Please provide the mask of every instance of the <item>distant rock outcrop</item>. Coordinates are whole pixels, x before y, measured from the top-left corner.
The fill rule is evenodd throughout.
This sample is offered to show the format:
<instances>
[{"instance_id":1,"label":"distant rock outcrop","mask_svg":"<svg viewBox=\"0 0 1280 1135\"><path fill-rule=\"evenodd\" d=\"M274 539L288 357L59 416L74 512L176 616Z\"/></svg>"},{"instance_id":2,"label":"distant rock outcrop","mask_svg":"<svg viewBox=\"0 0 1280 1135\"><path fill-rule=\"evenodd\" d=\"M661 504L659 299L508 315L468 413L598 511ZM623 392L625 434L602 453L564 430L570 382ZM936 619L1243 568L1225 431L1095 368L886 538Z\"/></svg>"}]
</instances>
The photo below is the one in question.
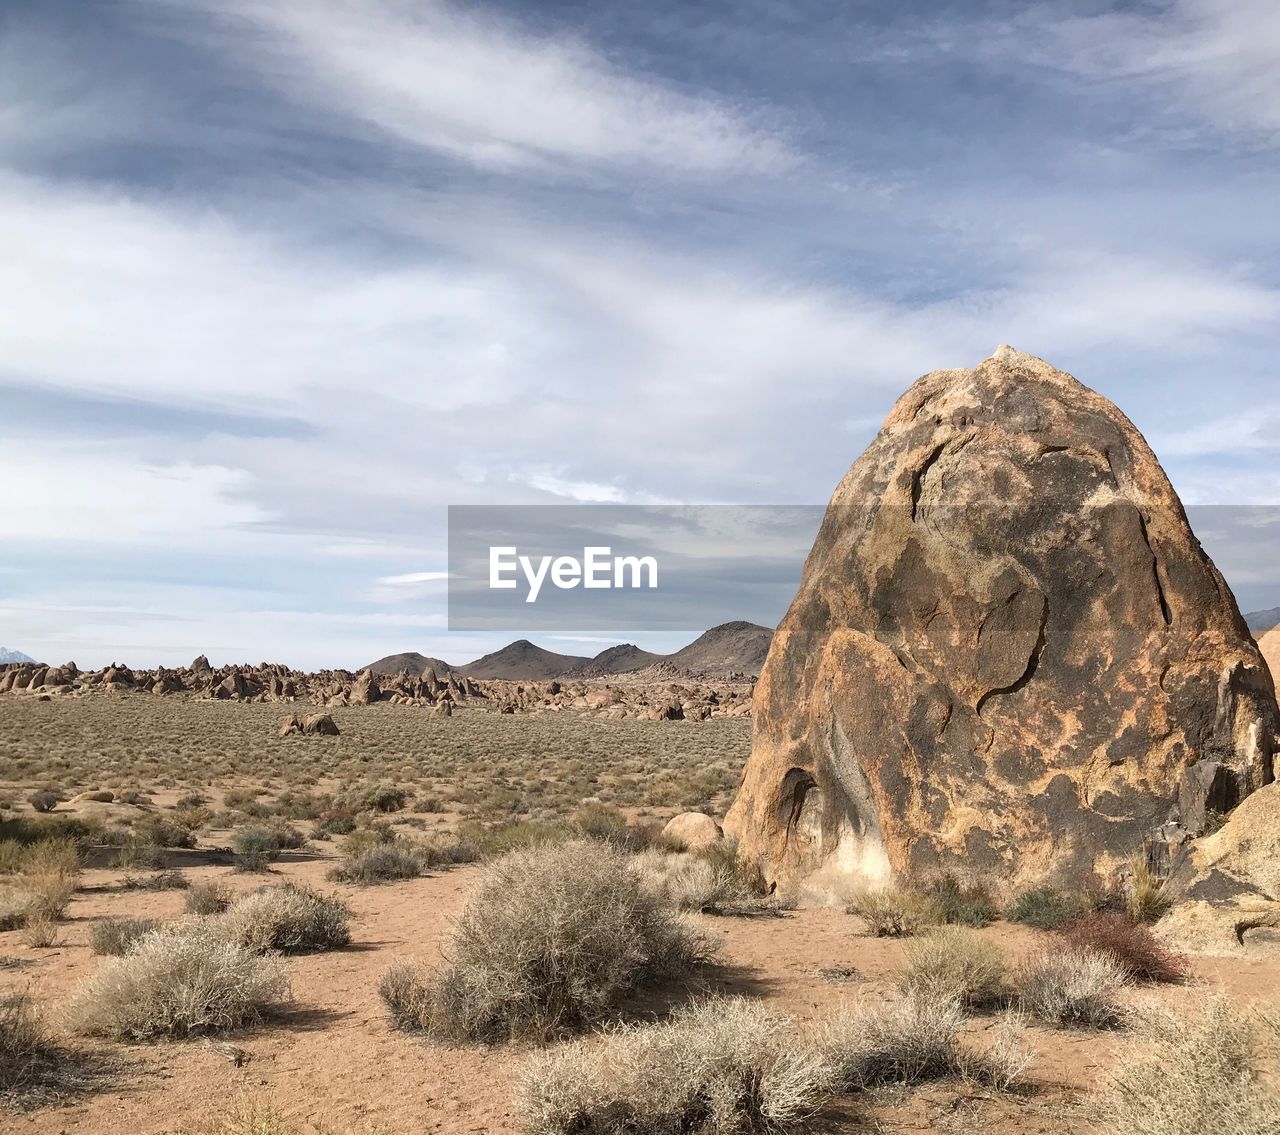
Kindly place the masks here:
<instances>
[{"instance_id":1,"label":"distant rock outcrop","mask_svg":"<svg viewBox=\"0 0 1280 1135\"><path fill-rule=\"evenodd\" d=\"M448 674L453 668L442 660L414 652L408 652L386 656L361 668L379 676L394 676L402 673L414 677L422 677L429 671L437 675Z\"/></svg>"},{"instance_id":2,"label":"distant rock outcrop","mask_svg":"<svg viewBox=\"0 0 1280 1135\"><path fill-rule=\"evenodd\" d=\"M1205 795L1234 802L1272 780L1278 716L1272 681L1227 586L1192 534L1177 496L1142 436L1112 403L1041 360L1004 347L974 370L937 371L922 378L899 400L878 436L837 487L805 567L799 592L776 634L756 690L754 748L725 827L777 882L831 895L846 887L953 869L1011 883L1050 881L1074 887L1126 864L1166 822L1203 807Z\"/></svg>"},{"instance_id":3,"label":"distant rock outcrop","mask_svg":"<svg viewBox=\"0 0 1280 1135\"><path fill-rule=\"evenodd\" d=\"M663 659L670 665L693 674L712 676L725 676L733 673L751 675L759 674L767 656L774 632L766 627L743 621L734 621L711 628L687 646Z\"/></svg>"}]
</instances>

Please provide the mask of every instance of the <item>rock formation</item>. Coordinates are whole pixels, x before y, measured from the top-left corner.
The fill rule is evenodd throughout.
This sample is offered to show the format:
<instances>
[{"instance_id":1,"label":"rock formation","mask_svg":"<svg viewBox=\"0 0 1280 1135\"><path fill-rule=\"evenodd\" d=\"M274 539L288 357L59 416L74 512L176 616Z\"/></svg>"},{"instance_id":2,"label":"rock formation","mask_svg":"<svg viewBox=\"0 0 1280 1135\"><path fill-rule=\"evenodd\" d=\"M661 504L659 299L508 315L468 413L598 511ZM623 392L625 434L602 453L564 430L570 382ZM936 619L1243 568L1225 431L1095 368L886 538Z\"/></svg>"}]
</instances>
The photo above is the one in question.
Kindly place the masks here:
<instances>
[{"instance_id":1,"label":"rock formation","mask_svg":"<svg viewBox=\"0 0 1280 1135\"><path fill-rule=\"evenodd\" d=\"M1142 436L1112 403L1040 360L1003 346L974 370L935 371L915 382L837 488L805 566L800 590L775 636L756 691L754 748L725 827L777 882L829 897L851 887L956 868L991 881L1078 884L1123 865L1169 820L1187 819L1206 796L1229 805L1270 781L1278 714L1272 681L1228 588L1193 536L1177 496Z\"/></svg>"},{"instance_id":2,"label":"rock formation","mask_svg":"<svg viewBox=\"0 0 1280 1135\"><path fill-rule=\"evenodd\" d=\"M1280 784L1274 783L1258 790L1243 801L1220 830L1195 842L1175 864L1162 892L1175 904L1157 925L1157 933L1180 950L1217 955L1241 954L1264 950L1280 952Z\"/></svg>"}]
</instances>

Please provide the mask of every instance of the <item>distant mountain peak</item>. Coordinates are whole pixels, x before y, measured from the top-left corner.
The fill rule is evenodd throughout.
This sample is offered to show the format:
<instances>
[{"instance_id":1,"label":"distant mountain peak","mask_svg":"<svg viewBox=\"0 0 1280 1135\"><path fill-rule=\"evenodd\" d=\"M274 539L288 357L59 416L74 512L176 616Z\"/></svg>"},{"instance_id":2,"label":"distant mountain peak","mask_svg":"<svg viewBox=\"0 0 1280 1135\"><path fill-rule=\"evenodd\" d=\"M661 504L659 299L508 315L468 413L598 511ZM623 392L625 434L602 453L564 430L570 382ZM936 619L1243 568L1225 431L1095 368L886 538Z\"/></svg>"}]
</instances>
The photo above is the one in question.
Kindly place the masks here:
<instances>
[{"instance_id":1,"label":"distant mountain peak","mask_svg":"<svg viewBox=\"0 0 1280 1135\"><path fill-rule=\"evenodd\" d=\"M34 663L35 659L20 651L2 647L0 647L0 664Z\"/></svg>"}]
</instances>

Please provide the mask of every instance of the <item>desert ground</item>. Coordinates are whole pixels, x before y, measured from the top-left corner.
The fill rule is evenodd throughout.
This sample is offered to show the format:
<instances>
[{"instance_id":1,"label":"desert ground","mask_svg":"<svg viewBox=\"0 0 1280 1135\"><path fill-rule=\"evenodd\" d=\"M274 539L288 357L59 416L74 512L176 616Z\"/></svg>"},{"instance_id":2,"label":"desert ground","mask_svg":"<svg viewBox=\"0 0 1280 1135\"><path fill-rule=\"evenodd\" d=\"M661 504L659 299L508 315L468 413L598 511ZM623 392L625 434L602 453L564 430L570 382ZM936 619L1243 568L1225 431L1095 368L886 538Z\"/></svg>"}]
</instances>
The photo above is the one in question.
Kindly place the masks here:
<instances>
[{"instance_id":1,"label":"desert ground","mask_svg":"<svg viewBox=\"0 0 1280 1135\"><path fill-rule=\"evenodd\" d=\"M523 1132L530 1130L516 1103L527 1062L563 1042L466 1043L399 1028L378 992L381 978L399 958L440 963L467 902L503 849L553 832L588 805L611 807L637 832L695 807L721 816L749 752L749 721L611 722L573 712L508 715L467 708L446 719L405 706L335 709L340 737L276 738L281 706L122 694L79 699L0 698L0 762L9 826L85 824L91 829L73 893L51 934L37 942L22 925L0 933L0 990L28 996L69 1072L5 1093L5 1125L14 1131L65 1132ZM291 882L340 898L352 912L348 945L284 958L290 996L250 1024L208 1035L135 1041L78 1035L66 1013L82 983L111 959L93 955L93 931L108 919L182 920L191 888L220 883L234 896ZM754 910L682 915L721 945L715 960L692 977L628 996L608 1017L640 1024L662 1020L682 1003L718 994L743 996L789 1018L797 1036L844 1008L893 1005L913 938L875 937L862 917L837 907L775 909L764 903ZM1061 1027L1031 1017L1021 1020L1025 1068L1003 1089L958 1075L833 1094L803 1129L839 1132L959 1132L979 1126L1000 1135L1108 1131L1096 1111L1096 1091L1136 1058L1143 1036L1124 1016L1113 1028ZM453 840L459 831L510 833L476 849L475 862L433 864L421 877L360 885L330 879L348 840L367 827L409 841ZM1205 996L1220 990L1245 1013L1280 980L1280 964L1272 960L1198 957L1176 983L1125 987L1116 998L1122 1014L1153 1002L1201 1013ZM355 835L326 834L282 851L262 872L241 870L232 852L238 830L281 820L306 834L350 786L374 783L406 789L403 808L355 816ZM972 934L1016 963L1056 949L1057 934L998 918ZM195 846L149 849L126 834L164 831L157 818L192 825ZM967 1016L962 1035L978 1052L990 1047L1005 1016L990 1008ZM27 798L42 786L67 799L38 817ZM87 800L89 791L114 794L112 802ZM1276 1067L1263 1052L1264 1075Z\"/></svg>"}]
</instances>

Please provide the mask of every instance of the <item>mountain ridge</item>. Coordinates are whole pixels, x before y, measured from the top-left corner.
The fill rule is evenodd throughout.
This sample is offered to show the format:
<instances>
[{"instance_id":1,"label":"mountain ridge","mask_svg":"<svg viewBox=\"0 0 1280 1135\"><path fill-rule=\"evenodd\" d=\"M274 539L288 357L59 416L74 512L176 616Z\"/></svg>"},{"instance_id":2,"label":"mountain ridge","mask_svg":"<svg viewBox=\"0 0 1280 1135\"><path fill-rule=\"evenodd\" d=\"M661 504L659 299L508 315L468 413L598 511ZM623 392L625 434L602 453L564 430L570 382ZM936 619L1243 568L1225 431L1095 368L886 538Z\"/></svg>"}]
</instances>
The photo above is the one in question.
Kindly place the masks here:
<instances>
[{"instance_id":1,"label":"mountain ridge","mask_svg":"<svg viewBox=\"0 0 1280 1135\"><path fill-rule=\"evenodd\" d=\"M441 678L447 673L483 680L543 681L559 678L590 678L635 673L652 667L707 676L756 675L762 666L774 633L770 628L744 621L735 621L712 627L678 651L665 655L646 651L629 642L610 646L591 657L556 653L522 638L466 664L454 665L413 652L390 655L362 667L379 674L420 673L418 660L433 667Z\"/></svg>"}]
</instances>

